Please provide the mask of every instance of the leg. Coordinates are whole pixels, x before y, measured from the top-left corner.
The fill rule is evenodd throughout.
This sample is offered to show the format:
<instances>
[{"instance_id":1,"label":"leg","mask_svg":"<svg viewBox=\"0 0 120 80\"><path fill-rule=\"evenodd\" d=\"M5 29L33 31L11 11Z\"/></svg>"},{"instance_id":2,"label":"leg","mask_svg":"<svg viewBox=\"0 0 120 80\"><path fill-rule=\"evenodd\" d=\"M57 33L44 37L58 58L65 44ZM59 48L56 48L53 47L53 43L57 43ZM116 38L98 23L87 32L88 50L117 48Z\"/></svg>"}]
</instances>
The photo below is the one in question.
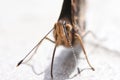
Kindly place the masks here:
<instances>
[{"instance_id":1,"label":"leg","mask_svg":"<svg viewBox=\"0 0 120 80\"><path fill-rule=\"evenodd\" d=\"M89 31L85 32L82 36L82 38L83 38L89 34L90 34L95 38L97 38L95 34L91 31Z\"/></svg>"},{"instance_id":2,"label":"leg","mask_svg":"<svg viewBox=\"0 0 120 80\"><path fill-rule=\"evenodd\" d=\"M77 37L80 42L81 47L83 51L88 64L94 72L95 69L91 66L91 65L89 61L85 50L83 45L82 38L78 35L80 34L75 34L76 37L77 35Z\"/></svg>"},{"instance_id":3,"label":"leg","mask_svg":"<svg viewBox=\"0 0 120 80\"><path fill-rule=\"evenodd\" d=\"M30 60L36 52L38 48L42 42L46 37L54 28L52 28L40 41L36 46L35 44L35 48L34 46L31 51L16 65L18 66L23 63L23 62L27 57L28 56L33 52L32 56L26 61L26 62ZM32 51L35 50L34 52Z\"/></svg>"},{"instance_id":4,"label":"leg","mask_svg":"<svg viewBox=\"0 0 120 80\"><path fill-rule=\"evenodd\" d=\"M52 40L46 36L43 38L46 39L53 43L54 43L56 42ZM36 48L34 52L35 53L36 53L40 45L40 43Z\"/></svg>"},{"instance_id":5,"label":"leg","mask_svg":"<svg viewBox=\"0 0 120 80\"><path fill-rule=\"evenodd\" d=\"M85 70L91 70L91 68L85 68L81 70L78 68L77 67L78 72L79 73L77 73L68 79L72 79L78 75Z\"/></svg>"},{"instance_id":6,"label":"leg","mask_svg":"<svg viewBox=\"0 0 120 80\"><path fill-rule=\"evenodd\" d=\"M50 42L54 43L56 42L50 39L51 38L46 37L45 39L49 40Z\"/></svg>"},{"instance_id":7,"label":"leg","mask_svg":"<svg viewBox=\"0 0 120 80\"><path fill-rule=\"evenodd\" d=\"M51 77L53 80L53 65L55 53L57 45L55 45L52 58L51 67Z\"/></svg>"},{"instance_id":8,"label":"leg","mask_svg":"<svg viewBox=\"0 0 120 80\"><path fill-rule=\"evenodd\" d=\"M46 37L43 38L46 39L53 43L54 43L56 42L52 40L46 36ZM39 45L37 45L35 50L34 52L35 54L38 49L40 45L40 43L37 44Z\"/></svg>"},{"instance_id":9,"label":"leg","mask_svg":"<svg viewBox=\"0 0 120 80\"><path fill-rule=\"evenodd\" d=\"M84 38L89 34L91 34L93 38L94 38L99 41L104 41L106 39L99 39L92 31L89 31L85 32L82 36L82 38Z\"/></svg>"}]
</instances>

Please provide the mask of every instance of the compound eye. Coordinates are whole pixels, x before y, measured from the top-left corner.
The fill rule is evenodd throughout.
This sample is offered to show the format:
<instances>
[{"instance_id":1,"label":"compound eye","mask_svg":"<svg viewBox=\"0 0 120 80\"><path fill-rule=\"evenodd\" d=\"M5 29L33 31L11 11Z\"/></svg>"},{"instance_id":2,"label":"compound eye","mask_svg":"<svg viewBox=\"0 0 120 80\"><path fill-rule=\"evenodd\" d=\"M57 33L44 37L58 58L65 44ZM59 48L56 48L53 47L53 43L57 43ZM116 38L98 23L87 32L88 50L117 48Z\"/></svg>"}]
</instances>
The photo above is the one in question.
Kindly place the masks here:
<instances>
[{"instance_id":1,"label":"compound eye","mask_svg":"<svg viewBox=\"0 0 120 80\"><path fill-rule=\"evenodd\" d=\"M68 31L72 31L72 26L70 24L66 24L66 30Z\"/></svg>"}]
</instances>

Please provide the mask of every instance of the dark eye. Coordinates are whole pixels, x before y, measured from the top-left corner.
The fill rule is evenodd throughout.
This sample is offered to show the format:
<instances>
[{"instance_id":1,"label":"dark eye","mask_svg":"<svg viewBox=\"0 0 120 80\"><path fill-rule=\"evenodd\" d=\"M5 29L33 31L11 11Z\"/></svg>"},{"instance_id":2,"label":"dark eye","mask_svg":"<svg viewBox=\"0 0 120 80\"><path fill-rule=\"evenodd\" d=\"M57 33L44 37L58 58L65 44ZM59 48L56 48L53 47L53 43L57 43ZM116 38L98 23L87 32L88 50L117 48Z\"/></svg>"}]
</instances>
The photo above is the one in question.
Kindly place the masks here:
<instances>
[{"instance_id":1,"label":"dark eye","mask_svg":"<svg viewBox=\"0 0 120 80\"><path fill-rule=\"evenodd\" d=\"M72 26L69 24L66 25L66 30L68 31L72 31Z\"/></svg>"},{"instance_id":2,"label":"dark eye","mask_svg":"<svg viewBox=\"0 0 120 80\"><path fill-rule=\"evenodd\" d=\"M65 30L70 31L70 28L68 27L65 28L67 29Z\"/></svg>"}]
</instances>

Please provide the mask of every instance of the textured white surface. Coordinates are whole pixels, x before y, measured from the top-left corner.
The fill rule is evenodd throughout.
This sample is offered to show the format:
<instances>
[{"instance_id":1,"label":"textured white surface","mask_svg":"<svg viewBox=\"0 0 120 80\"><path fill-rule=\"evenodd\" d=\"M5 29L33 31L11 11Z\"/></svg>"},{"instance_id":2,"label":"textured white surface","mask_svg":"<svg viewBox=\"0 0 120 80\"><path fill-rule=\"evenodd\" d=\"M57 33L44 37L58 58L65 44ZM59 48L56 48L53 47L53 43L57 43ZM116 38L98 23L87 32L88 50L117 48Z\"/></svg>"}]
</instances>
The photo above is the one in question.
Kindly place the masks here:
<instances>
[{"instance_id":1,"label":"textured white surface","mask_svg":"<svg viewBox=\"0 0 120 80\"><path fill-rule=\"evenodd\" d=\"M32 49L34 45L36 45L39 40L51 29L59 16L61 8L62 2L64 0L0 0L0 80L50 80L50 72L49 74L50 68L51 58L54 46L55 45L51 43L47 41L46 41L41 45L39 51L31 61L30 63L35 66L35 71L40 72L45 69L45 72L41 75L35 75L29 66L24 65L24 64L16 68L16 64ZM88 0L87 21L87 30L91 30L93 32L101 39L105 39L105 41L98 41L91 36L90 35L86 36L86 42L85 47L89 57L91 64L95 67L96 71L92 71L88 70L83 71L80 76L74 77L76 78L71 79L67 78L74 72L72 71L77 72L75 67L74 64L75 63L74 59L72 55L69 51L63 50L64 48L63 47L59 47L56 52L56 56L54 66L54 72L55 80L109 80L120 80L119 75L120 77L120 52L120 42L119 44L120 36L119 28L120 24L120 9L119 11L120 4L119 6L120 1L118 0ZM87 66L86 60L82 59L80 59L80 61L78 65L81 68L86 68ZM99 44L98 46L95 44Z\"/></svg>"}]
</instances>

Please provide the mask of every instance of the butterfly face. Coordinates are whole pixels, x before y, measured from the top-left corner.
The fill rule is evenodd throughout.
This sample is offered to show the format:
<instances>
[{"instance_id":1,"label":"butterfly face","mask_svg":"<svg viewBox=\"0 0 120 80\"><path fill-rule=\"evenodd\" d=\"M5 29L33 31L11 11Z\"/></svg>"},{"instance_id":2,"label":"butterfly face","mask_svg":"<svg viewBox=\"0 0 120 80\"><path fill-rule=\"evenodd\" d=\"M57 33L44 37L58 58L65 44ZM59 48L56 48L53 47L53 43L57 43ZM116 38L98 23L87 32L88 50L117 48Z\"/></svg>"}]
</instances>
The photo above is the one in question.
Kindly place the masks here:
<instances>
[{"instance_id":1,"label":"butterfly face","mask_svg":"<svg viewBox=\"0 0 120 80\"><path fill-rule=\"evenodd\" d=\"M61 21L59 21L55 24L53 33L55 40L56 44L58 45L62 45L66 47L70 47L70 43L72 40L72 34L73 36L72 31L72 26L71 25L66 23L67 22Z\"/></svg>"}]
</instances>

